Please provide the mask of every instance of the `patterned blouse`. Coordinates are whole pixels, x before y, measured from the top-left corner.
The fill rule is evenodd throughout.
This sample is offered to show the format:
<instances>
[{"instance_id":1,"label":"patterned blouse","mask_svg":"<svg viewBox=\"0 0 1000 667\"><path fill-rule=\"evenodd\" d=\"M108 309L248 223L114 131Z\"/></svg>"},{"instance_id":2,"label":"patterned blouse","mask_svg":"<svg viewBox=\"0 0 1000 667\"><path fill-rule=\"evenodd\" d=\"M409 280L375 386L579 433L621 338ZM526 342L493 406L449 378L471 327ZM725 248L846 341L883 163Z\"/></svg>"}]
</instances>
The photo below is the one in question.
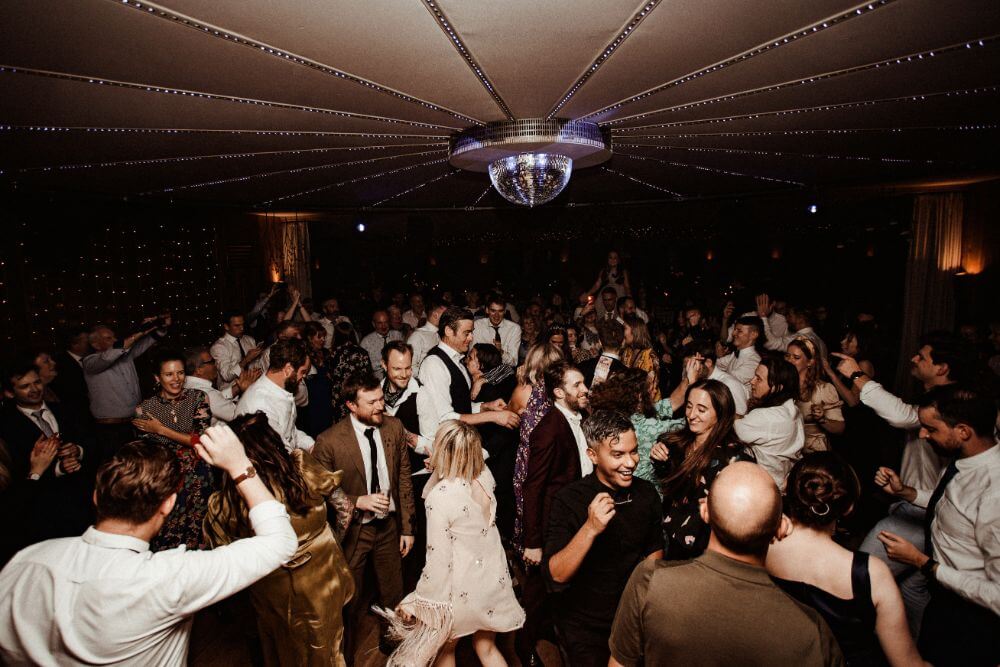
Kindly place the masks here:
<instances>
[{"instance_id":1,"label":"patterned blouse","mask_svg":"<svg viewBox=\"0 0 1000 667\"><path fill-rule=\"evenodd\" d=\"M623 350L622 359L623 363L630 368L637 368L654 374L653 388L654 392L653 398L654 402L659 401L661 397L659 386L659 378L658 374L659 366L658 357L652 348L637 349L628 347Z\"/></svg>"},{"instance_id":2,"label":"patterned blouse","mask_svg":"<svg viewBox=\"0 0 1000 667\"><path fill-rule=\"evenodd\" d=\"M718 473L729 464L739 461L755 461L752 452L740 442L731 442L717 446L705 470L697 480L690 479L675 487L669 496L664 496L664 531L666 546L666 559L677 560L694 558L703 553L707 546L710 529L700 517L699 501L708 496L708 490ZM656 469L662 480L669 477L684 459L684 452L678 445L668 445L669 457L666 462L656 462Z\"/></svg>"},{"instance_id":3,"label":"patterned blouse","mask_svg":"<svg viewBox=\"0 0 1000 667\"><path fill-rule=\"evenodd\" d=\"M348 410L340 394L340 389L344 380L357 372L371 369L371 361L367 351L363 348L356 344L349 342L334 350L328 366L330 379L332 383L332 404L333 408L332 423L336 423L347 416Z\"/></svg>"},{"instance_id":4,"label":"patterned blouse","mask_svg":"<svg viewBox=\"0 0 1000 667\"><path fill-rule=\"evenodd\" d=\"M532 387L525 409L520 416L519 433L519 443L516 453L513 483L515 502L515 522L513 534L513 541L516 548L523 551L523 508L524 504L523 487L527 472L530 434L545 415L552 409L553 405L544 388L544 383L540 381Z\"/></svg>"},{"instance_id":5,"label":"patterned blouse","mask_svg":"<svg viewBox=\"0 0 1000 667\"><path fill-rule=\"evenodd\" d=\"M631 415L631 420L635 430L638 442L639 461L634 474L639 477L653 483L658 492L662 495L657 474L650 456L650 452L658 437L664 433L674 432L684 427L686 420L683 416L679 417L674 416L670 399L666 398L654 403L654 416L647 416L640 413Z\"/></svg>"},{"instance_id":6,"label":"patterned blouse","mask_svg":"<svg viewBox=\"0 0 1000 667\"><path fill-rule=\"evenodd\" d=\"M152 551L170 549L183 544L189 549L206 549L207 544L203 534L202 525L207 509L208 498L214 490L214 481L211 466L199 457L193 447L175 442L159 434L143 433L142 439L163 445L176 453L179 460L183 479L174 508L150 546ZM143 401L139 407L143 415L152 416L170 429L184 434L201 433L210 425L211 413L207 396L204 392L193 389L185 389L178 398L173 400L165 399L157 394Z\"/></svg>"}]
</instances>

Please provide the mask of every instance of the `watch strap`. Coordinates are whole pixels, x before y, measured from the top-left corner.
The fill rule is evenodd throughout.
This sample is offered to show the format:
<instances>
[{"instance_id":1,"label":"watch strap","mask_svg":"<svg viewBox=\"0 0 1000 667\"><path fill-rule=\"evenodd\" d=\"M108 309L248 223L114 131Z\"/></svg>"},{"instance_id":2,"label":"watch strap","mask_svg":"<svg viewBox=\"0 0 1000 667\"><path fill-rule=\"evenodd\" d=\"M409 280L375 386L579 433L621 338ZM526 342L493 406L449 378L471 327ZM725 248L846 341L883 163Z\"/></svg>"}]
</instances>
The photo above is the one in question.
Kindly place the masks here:
<instances>
[{"instance_id":1,"label":"watch strap","mask_svg":"<svg viewBox=\"0 0 1000 667\"><path fill-rule=\"evenodd\" d=\"M256 477L256 470L252 465L247 467L246 471L233 479L234 485L238 485L247 479L254 477Z\"/></svg>"}]
</instances>

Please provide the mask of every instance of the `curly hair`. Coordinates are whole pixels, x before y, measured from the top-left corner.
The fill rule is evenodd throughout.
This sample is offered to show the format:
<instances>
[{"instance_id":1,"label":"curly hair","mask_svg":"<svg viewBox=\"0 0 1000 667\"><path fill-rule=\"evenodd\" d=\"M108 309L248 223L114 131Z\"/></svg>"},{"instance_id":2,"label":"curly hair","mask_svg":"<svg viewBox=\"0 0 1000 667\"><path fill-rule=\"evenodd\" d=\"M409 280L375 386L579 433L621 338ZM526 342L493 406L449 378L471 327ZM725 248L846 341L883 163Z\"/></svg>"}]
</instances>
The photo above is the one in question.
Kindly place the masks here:
<instances>
[{"instance_id":1,"label":"curly hair","mask_svg":"<svg viewBox=\"0 0 1000 667\"><path fill-rule=\"evenodd\" d=\"M841 456L833 452L816 452L807 454L792 467L787 479L784 505L786 514L800 524L813 527L825 527L851 513L858 499L860 492L860 483L854 470Z\"/></svg>"},{"instance_id":2,"label":"curly hair","mask_svg":"<svg viewBox=\"0 0 1000 667\"><path fill-rule=\"evenodd\" d=\"M605 381L594 386L590 395L591 410L606 410L619 412L627 415L640 414L650 416L653 412L652 400L648 388L648 373L641 369L631 368L623 372L613 374Z\"/></svg>"}]
</instances>

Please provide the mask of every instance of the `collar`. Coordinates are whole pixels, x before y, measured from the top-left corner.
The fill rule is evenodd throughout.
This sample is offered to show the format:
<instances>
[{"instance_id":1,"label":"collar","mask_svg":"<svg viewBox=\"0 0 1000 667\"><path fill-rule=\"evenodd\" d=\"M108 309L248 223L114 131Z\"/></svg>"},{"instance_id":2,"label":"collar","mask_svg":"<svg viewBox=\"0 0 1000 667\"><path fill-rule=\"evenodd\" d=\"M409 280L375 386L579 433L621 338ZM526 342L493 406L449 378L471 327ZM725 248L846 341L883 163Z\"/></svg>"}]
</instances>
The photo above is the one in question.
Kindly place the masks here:
<instances>
[{"instance_id":1,"label":"collar","mask_svg":"<svg viewBox=\"0 0 1000 667\"><path fill-rule=\"evenodd\" d=\"M996 465L1000 460L1000 445L994 443L994 446L971 457L956 460L956 468L960 471L965 471L985 466Z\"/></svg>"},{"instance_id":2,"label":"collar","mask_svg":"<svg viewBox=\"0 0 1000 667\"><path fill-rule=\"evenodd\" d=\"M579 413L574 413L556 401L552 404L564 415L571 425L574 424L579 425L582 421L582 415Z\"/></svg>"},{"instance_id":3,"label":"collar","mask_svg":"<svg viewBox=\"0 0 1000 667\"><path fill-rule=\"evenodd\" d=\"M43 400L40 407L35 409L27 408L23 407L19 405L16 405L17 409L21 412L26 416L33 419L31 414L36 411L45 411L52 412L47 405Z\"/></svg>"},{"instance_id":4,"label":"collar","mask_svg":"<svg viewBox=\"0 0 1000 667\"><path fill-rule=\"evenodd\" d=\"M358 437L366 440L364 433L368 428L375 428L376 433L380 430L378 426L372 426L361 423L352 413L349 418L352 426Z\"/></svg>"},{"instance_id":5,"label":"collar","mask_svg":"<svg viewBox=\"0 0 1000 667\"><path fill-rule=\"evenodd\" d=\"M713 380L722 381L723 376L722 373L723 373L717 366L713 368L712 372L708 375L706 379Z\"/></svg>"},{"instance_id":6,"label":"collar","mask_svg":"<svg viewBox=\"0 0 1000 667\"><path fill-rule=\"evenodd\" d=\"M128 549L140 554L145 553L149 551L149 543L138 538L132 536L109 533L97 530L94 526L90 526L82 536L82 540L86 543L98 547L112 549Z\"/></svg>"},{"instance_id":7,"label":"collar","mask_svg":"<svg viewBox=\"0 0 1000 667\"><path fill-rule=\"evenodd\" d=\"M289 392L283 387L279 385L269 378L267 374L264 374L254 383L263 385L265 391L279 395L284 399L288 400L289 399L294 400L293 394Z\"/></svg>"},{"instance_id":8,"label":"collar","mask_svg":"<svg viewBox=\"0 0 1000 667\"><path fill-rule=\"evenodd\" d=\"M461 366L461 361L465 355L450 346L443 341L440 341L438 345L455 363Z\"/></svg>"},{"instance_id":9,"label":"collar","mask_svg":"<svg viewBox=\"0 0 1000 667\"><path fill-rule=\"evenodd\" d=\"M238 338L227 332L224 334L224 338L230 341L234 342L238 344L242 338L242 336Z\"/></svg>"},{"instance_id":10,"label":"collar","mask_svg":"<svg viewBox=\"0 0 1000 667\"><path fill-rule=\"evenodd\" d=\"M211 382L205 379L195 376L187 375L186 374L184 388L192 388L202 390L214 389L214 388Z\"/></svg>"},{"instance_id":11,"label":"collar","mask_svg":"<svg viewBox=\"0 0 1000 667\"><path fill-rule=\"evenodd\" d=\"M419 331L431 332L438 335L438 326L430 323L431 322L427 322L416 330Z\"/></svg>"},{"instance_id":12,"label":"collar","mask_svg":"<svg viewBox=\"0 0 1000 667\"><path fill-rule=\"evenodd\" d=\"M79 364L82 363L82 359L83 357L72 352L68 350L67 349L67 354Z\"/></svg>"},{"instance_id":13,"label":"collar","mask_svg":"<svg viewBox=\"0 0 1000 667\"><path fill-rule=\"evenodd\" d=\"M703 554L694 559L706 567L723 575L766 586L775 586L764 568L744 563L707 549Z\"/></svg>"},{"instance_id":14,"label":"collar","mask_svg":"<svg viewBox=\"0 0 1000 667\"><path fill-rule=\"evenodd\" d=\"M616 360L621 361L621 357L616 353L610 352L602 352L601 356L603 356L611 358Z\"/></svg>"}]
</instances>

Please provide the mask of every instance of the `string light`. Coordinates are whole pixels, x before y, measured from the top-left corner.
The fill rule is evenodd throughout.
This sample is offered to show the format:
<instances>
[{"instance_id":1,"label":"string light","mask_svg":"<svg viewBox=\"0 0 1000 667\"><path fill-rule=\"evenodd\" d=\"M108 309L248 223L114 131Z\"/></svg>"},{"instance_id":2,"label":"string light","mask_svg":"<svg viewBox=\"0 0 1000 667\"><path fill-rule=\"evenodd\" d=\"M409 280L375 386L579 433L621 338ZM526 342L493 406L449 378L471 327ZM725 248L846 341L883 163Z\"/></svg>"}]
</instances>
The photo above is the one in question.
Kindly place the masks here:
<instances>
[{"instance_id":1,"label":"string light","mask_svg":"<svg viewBox=\"0 0 1000 667\"><path fill-rule=\"evenodd\" d=\"M1000 85L984 87L896 97L845 103L832 104L739 115L683 121L679 121L622 128L612 128L613 132L628 132L637 130L724 123L743 120L752 120L767 117L776 117L809 113L874 106L888 103L909 102L920 102L945 97L961 96L995 92L1000 90ZM629 136L623 134L615 136Z\"/></svg>"},{"instance_id":2,"label":"string light","mask_svg":"<svg viewBox=\"0 0 1000 667\"><path fill-rule=\"evenodd\" d=\"M951 161L924 159L917 159L847 155L837 155L813 153L801 153L782 151L771 151L756 149L744 149L705 147L693 147L670 145L642 144L621 144L616 143L615 148L650 148L660 150L670 150L700 152L718 152L730 154L819 159L857 161L867 161L893 163L957 164Z\"/></svg>"},{"instance_id":3,"label":"string light","mask_svg":"<svg viewBox=\"0 0 1000 667\"><path fill-rule=\"evenodd\" d=\"M415 191L428 185L441 180L458 172L456 171L450 171L442 175L433 178L429 180L378 201L371 205L371 207L376 207L386 202L397 198Z\"/></svg>"},{"instance_id":4,"label":"string light","mask_svg":"<svg viewBox=\"0 0 1000 667\"><path fill-rule=\"evenodd\" d=\"M900 133L914 131L975 131L994 130L998 128L1000 124L969 124L968 125L946 126L879 127L871 128L813 129L760 131L696 133L641 135L627 135L631 139L663 139L709 137L740 137L763 136L793 136L819 134L827 134L840 135L864 133Z\"/></svg>"},{"instance_id":5,"label":"string light","mask_svg":"<svg viewBox=\"0 0 1000 667\"><path fill-rule=\"evenodd\" d=\"M600 167L603 171L622 177L650 188L670 195L676 199L683 199L684 196L661 186L656 185L618 171L608 167Z\"/></svg>"},{"instance_id":6,"label":"string light","mask_svg":"<svg viewBox=\"0 0 1000 667\"><path fill-rule=\"evenodd\" d=\"M492 185L487 185L486 187L473 203L471 206L474 207L479 205L481 201L485 198L492 188Z\"/></svg>"},{"instance_id":7,"label":"string light","mask_svg":"<svg viewBox=\"0 0 1000 667\"><path fill-rule=\"evenodd\" d=\"M17 132L65 132L118 133L153 134L221 134L271 136L325 136L384 139L392 138L449 139L448 135L381 133L325 131L305 131L234 129L159 128L76 126L26 125L0 125L0 131Z\"/></svg>"},{"instance_id":8,"label":"string light","mask_svg":"<svg viewBox=\"0 0 1000 667\"><path fill-rule=\"evenodd\" d=\"M314 166L271 171L262 173L216 180L205 182L171 187L138 193L141 196L166 193L213 186L230 183L266 178L277 175L304 173L326 169L354 166L407 157L421 156L445 152L446 148L441 150L425 151L344 162L340 162Z\"/></svg>"},{"instance_id":9,"label":"string light","mask_svg":"<svg viewBox=\"0 0 1000 667\"><path fill-rule=\"evenodd\" d=\"M462 128L437 124L406 120L318 107L218 94L108 79L22 67L0 66L0 74L18 74L63 80L161 94L173 95L271 108L299 111L355 119L435 129L458 130Z\"/></svg>"},{"instance_id":10,"label":"string light","mask_svg":"<svg viewBox=\"0 0 1000 667\"><path fill-rule=\"evenodd\" d=\"M593 75L638 26L647 15L659 4L659 0L650 0L632 19L611 43L609 43L599 56L571 87L568 91L547 115L547 119L552 119L555 115L570 99Z\"/></svg>"},{"instance_id":11,"label":"string light","mask_svg":"<svg viewBox=\"0 0 1000 667\"><path fill-rule=\"evenodd\" d=\"M146 15L151 15L197 30L206 35L251 48L259 53L310 68L314 70L423 107L430 110L447 114L466 123L480 125L481 121L452 110L398 91L294 53L273 47L271 45L229 32L210 24L200 22L192 18L166 9L161 6L145 2L136 2L129 0L121 0L121 4L141 11Z\"/></svg>"},{"instance_id":12,"label":"string light","mask_svg":"<svg viewBox=\"0 0 1000 667\"><path fill-rule=\"evenodd\" d=\"M33 167L18 169L19 173L73 170L175 163L215 159L228 160L266 156L307 154L343 151L350 152L444 145L437 142L431 143L377 145L342 147L331 147L308 149L298 149L189 156L165 158L157 158L74 164Z\"/></svg>"},{"instance_id":13,"label":"string light","mask_svg":"<svg viewBox=\"0 0 1000 667\"><path fill-rule=\"evenodd\" d=\"M953 52L963 51L975 44L981 47L1000 39L1000 34L971 42L963 42L931 50L927 50L856 66L823 73L771 85L738 92L637 114L604 122L602 125L610 126L663 113L681 111L780 90L832 79L856 73L915 62ZM996 86L983 88L928 94L924 96L905 96L872 101L878 103L953 94L967 94L971 91L984 91L997 90ZM825 108L850 108L854 105L864 106L870 102L829 105ZM758 115L785 115L781 112L769 112ZM808 109L825 109L822 107L812 107Z\"/></svg>"},{"instance_id":14,"label":"string light","mask_svg":"<svg viewBox=\"0 0 1000 667\"><path fill-rule=\"evenodd\" d=\"M425 5L466 63L472 70L480 82L486 89L494 101L505 115L508 120L514 120L514 116L485 73L472 56L457 33L453 29L443 12L434 0L423 0Z\"/></svg>"},{"instance_id":15,"label":"string light","mask_svg":"<svg viewBox=\"0 0 1000 667\"><path fill-rule=\"evenodd\" d=\"M403 172L414 169L435 164L439 164L447 162L446 158L444 159L434 160L378 173L358 177L332 184L322 186L286 195L262 202L259 206L266 206L280 201L284 201L302 196L316 193L338 187Z\"/></svg>"},{"instance_id":16,"label":"string light","mask_svg":"<svg viewBox=\"0 0 1000 667\"><path fill-rule=\"evenodd\" d=\"M802 187L806 183L784 179L751 174L724 169L671 161L650 157L619 153L615 153L615 157L624 157L637 160L650 161L677 167L694 169L704 171L740 177L744 177Z\"/></svg>"}]
</instances>

